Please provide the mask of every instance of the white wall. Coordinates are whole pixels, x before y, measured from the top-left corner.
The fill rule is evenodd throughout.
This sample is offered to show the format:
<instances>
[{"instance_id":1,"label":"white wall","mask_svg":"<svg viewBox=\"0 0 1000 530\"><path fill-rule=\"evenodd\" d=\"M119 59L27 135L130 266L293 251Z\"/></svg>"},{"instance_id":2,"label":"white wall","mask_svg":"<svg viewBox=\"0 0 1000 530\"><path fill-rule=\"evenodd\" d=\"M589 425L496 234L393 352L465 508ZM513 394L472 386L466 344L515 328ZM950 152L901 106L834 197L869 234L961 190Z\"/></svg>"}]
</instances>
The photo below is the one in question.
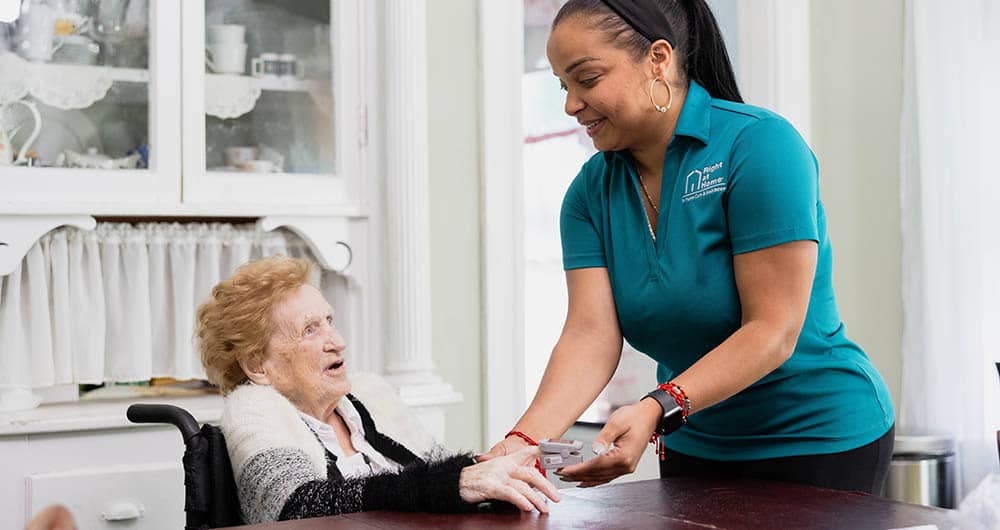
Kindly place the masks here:
<instances>
[{"instance_id":1,"label":"white wall","mask_svg":"<svg viewBox=\"0 0 1000 530\"><path fill-rule=\"evenodd\" d=\"M898 410L900 391L902 317L901 286L901 236L899 202L899 144L902 83L903 0L856 0L844 1L814 0L811 5L813 114L812 118L813 146L820 162L822 192L829 219L829 229L834 251L834 281L840 309L849 335L866 350L886 380Z\"/></svg>"},{"instance_id":2,"label":"white wall","mask_svg":"<svg viewBox=\"0 0 1000 530\"><path fill-rule=\"evenodd\" d=\"M464 401L447 409L446 443L454 449L479 450L482 443L482 361L481 302L479 129L478 3L470 0L428 0L429 118L431 277L434 363L439 374L464 395ZM406 83L406 79L391 79L386 82Z\"/></svg>"}]
</instances>

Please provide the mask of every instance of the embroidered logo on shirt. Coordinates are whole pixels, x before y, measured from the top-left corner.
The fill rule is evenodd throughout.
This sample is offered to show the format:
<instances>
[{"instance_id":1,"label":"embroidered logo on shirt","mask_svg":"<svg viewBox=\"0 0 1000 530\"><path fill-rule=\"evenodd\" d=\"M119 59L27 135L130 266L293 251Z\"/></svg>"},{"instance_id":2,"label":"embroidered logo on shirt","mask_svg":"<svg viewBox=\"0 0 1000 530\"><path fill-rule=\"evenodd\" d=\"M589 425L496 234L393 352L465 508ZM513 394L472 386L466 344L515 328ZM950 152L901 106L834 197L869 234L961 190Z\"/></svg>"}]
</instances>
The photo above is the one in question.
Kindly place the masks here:
<instances>
[{"instance_id":1,"label":"embroidered logo on shirt","mask_svg":"<svg viewBox=\"0 0 1000 530\"><path fill-rule=\"evenodd\" d=\"M685 184L684 193L682 197L682 202L688 202L715 193L724 191L727 185L724 176L716 176L713 174L724 166L721 161L699 169L692 170L685 178Z\"/></svg>"}]
</instances>

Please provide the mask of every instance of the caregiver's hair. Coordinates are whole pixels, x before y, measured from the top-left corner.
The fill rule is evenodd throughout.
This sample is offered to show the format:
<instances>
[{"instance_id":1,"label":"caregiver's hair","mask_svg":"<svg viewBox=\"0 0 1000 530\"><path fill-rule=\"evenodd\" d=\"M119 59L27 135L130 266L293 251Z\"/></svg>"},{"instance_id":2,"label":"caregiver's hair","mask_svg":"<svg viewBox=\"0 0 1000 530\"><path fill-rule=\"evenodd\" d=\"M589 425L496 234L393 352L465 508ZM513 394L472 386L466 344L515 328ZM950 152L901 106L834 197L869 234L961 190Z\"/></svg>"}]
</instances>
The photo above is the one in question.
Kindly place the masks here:
<instances>
[{"instance_id":1,"label":"caregiver's hair","mask_svg":"<svg viewBox=\"0 0 1000 530\"><path fill-rule=\"evenodd\" d=\"M705 88L712 97L743 103L721 32L712 11L704 0L644 0L663 13L674 41L670 43L680 61L678 70L685 77L683 81L696 81ZM604 34L607 42L630 53L636 62L646 58L653 42L641 34L602 0L569 0L558 12L552 23L553 29L565 19L583 17Z\"/></svg>"},{"instance_id":2,"label":"caregiver's hair","mask_svg":"<svg viewBox=\"0 0 1000 530\"><path fill-rule=\"evenodd\" d=\"M307 260L278 255L246 263L238 268L232 276L214 287L209 298L197 308L196 336L202 362L209 380L226 394L249 380L240 365L241 361L254 365L263 362L267 345L274 331L273 315L275 307L294 291L304 285L311 284L313 265Z\"/></svg>"}]
</instances>

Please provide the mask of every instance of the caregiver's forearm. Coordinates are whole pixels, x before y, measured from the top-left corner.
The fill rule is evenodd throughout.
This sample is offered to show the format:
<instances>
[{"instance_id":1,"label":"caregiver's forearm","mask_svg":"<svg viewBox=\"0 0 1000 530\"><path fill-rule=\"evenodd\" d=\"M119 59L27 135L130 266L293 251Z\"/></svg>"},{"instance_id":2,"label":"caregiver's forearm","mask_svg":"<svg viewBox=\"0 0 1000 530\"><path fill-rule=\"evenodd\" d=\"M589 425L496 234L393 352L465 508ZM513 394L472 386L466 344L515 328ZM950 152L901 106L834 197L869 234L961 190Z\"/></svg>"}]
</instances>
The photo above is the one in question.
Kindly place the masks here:
<instances>
[{"instance_id":1,"label":"caregiver's forearm","mask_svg":"<svg viewBox=\"0 0 1000 530\"><path fill-rule=\"evenodd\" d=\"M514 428L536 439L560 437L594 400L607 384L616 369L621 354L622 340L620 335L606 334L602 336L587 331L566 328L553 351L536 394L530 406Z\"/></svg>"}]
</instances>

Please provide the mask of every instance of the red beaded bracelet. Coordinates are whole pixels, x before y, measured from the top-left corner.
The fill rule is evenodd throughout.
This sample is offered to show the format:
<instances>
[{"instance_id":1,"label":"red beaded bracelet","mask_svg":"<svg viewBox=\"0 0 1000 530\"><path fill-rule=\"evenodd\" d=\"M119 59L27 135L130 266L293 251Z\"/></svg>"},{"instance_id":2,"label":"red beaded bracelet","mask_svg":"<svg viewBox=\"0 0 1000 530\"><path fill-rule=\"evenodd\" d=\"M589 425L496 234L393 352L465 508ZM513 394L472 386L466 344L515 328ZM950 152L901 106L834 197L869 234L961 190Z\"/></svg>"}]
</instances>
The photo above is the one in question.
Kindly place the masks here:
<instances>
[{"instance_id":1,"label":"red beaded bracelet","mask_svg":"<svg viewBox=\"0 0 1000 530\"><path fill-rule=\"evenodd\" d=\"M539 446L538 442L529 436L524 433L520 431L510 431L505 435L505 439L511 436L516 436L520 438L527 443L532 446ZM541 473L543 477L547 477L546 471L541 467L540 459L536 458L535 462L535 466L537 470Z\"/></svg>"},{"instance_id":2,"label":"red beaded bracelet","mask_svg":"<svg viewBox=\"0 0 1000 530\"><path fill-rule=\"evenodd\" d=\"M668 393L682 410L682 422L687 423L688 416L690 412L690 401L683 389L675 383L669 382L658 385L658 389L662 390ZM654 433L651 437L650 443L655 444L655 451L661 461L665 459L666 448L663 442L664 435L658 435Z\"/></svg>"},{"instance_id":3,"label":"red beaded bracelet","mask_svg":"<svg viewBox=\"0 0 1000 530\"><path fill-rule=\"evenodd\" d=\"M511 431L506 434L504 438L507 438L511 436L516 436L520 438L530 445L535 446L540 445L534 439L520 431Z\"/></svg>"},{"instance_id":4,"label":"red beaded bracelet","mask_svg":"<svg viewBox=\"0 0 1000 530\"><path fill-rule=\"evenodd\" d=\"M682 410L682 421L686 424L690 411L690 401L683 389L675 383L669 382L658 385L658 388L665 391L672 396L677 404Z\"/></svg>"}]
</instances>

